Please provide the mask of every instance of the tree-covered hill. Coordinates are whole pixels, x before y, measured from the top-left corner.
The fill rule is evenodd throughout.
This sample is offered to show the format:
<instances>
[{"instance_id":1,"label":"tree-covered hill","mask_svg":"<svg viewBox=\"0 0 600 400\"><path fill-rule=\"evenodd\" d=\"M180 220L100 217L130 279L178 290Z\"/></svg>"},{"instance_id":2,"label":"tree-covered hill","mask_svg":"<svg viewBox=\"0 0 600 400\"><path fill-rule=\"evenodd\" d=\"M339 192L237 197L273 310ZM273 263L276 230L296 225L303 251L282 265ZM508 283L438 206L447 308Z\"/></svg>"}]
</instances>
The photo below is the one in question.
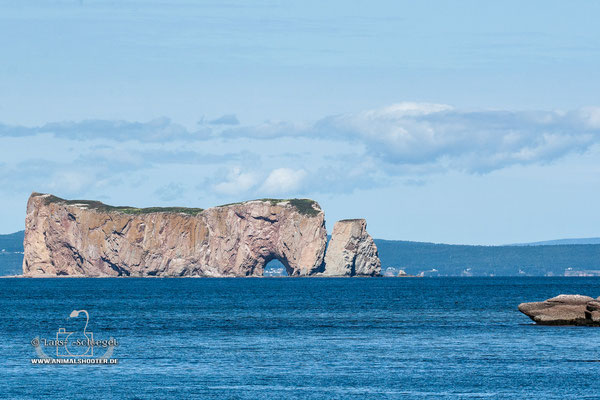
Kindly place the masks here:
<instances>
[{"instance_id":1,"label":"tree-covered hill","mask_svg":"<svg viewBox=\"0 0 600 400\"><path fill-rule=\"evenodd\" d=\"M439 244L403 241L395 241L375 239L382 263L383 271L387 267L396 267L404 270L410 274L417 274L423 271L431 271L425 275L494 275L498 276L519 275L563 275L568 268L575 270L600 270L600 245L594 244L528 246L480 246Z\"/></svg>"},{"instance_id":2,"label":"tree-covered hill","mask_svg":"<svg viewBox=\"0 0 600 400\"><path fill-rule=\"evenodd\" d=\"M7 235L0 235L0 276L9 275L17 275L22 273L23 248L24 230L16 233Z\"/></svg>"}]
</instances>

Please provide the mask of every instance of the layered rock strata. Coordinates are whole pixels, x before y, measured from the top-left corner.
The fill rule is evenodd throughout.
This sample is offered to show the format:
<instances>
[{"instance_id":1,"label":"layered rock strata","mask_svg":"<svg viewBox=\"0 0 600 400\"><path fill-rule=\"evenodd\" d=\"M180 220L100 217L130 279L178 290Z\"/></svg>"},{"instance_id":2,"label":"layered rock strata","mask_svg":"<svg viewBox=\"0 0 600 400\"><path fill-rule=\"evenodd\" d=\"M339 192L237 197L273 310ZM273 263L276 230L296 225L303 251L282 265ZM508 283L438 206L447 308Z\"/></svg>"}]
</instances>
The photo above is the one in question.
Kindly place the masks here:
<instances>
[{"instance_id":1,"label":"layered rock strata","mask_svg":"<svg viewBox=\"0 0 600 400\"><path fill-rule=\"evenodd\" d=\"M327 238L323 212L317 203L311 200L258 200L206 209L164 208L139 209L128 207L114 207L93 201L68 201L51 195L34 193L28 200L24 246L23 275L28 276L206 276L218 277L239 276L262 276L265 265L274 258L283 262L289 276L307 276L322 271Z\"/></svg>"},{"instance_id":2,"label":"layered rock strata","mask_svg":"<svg viewBox=\"0 0 600 400\"><path fill-rule=\"evenodd\" d=\"M545 325L571 325L594 326L600 326L600 296L597 300L591 297L579 295L561 295L541 302L523 303L518 306L518 309L538 324Z\"/></svg>"},{"instance_id":3,"label":"layered rock strata","mask_svg":"<svg viewBox=\"0 0 600 400\"><path fill-rule=\"evenodd\" d=\"M378 254L377 248L372 238L366 231L366 221L363 219L339 220L334 226L331 239L328 245L325 257L325 269L323 273L324 276L375 276L380 274L381 268L381 264Z\"/></svg>"}]
</instances>

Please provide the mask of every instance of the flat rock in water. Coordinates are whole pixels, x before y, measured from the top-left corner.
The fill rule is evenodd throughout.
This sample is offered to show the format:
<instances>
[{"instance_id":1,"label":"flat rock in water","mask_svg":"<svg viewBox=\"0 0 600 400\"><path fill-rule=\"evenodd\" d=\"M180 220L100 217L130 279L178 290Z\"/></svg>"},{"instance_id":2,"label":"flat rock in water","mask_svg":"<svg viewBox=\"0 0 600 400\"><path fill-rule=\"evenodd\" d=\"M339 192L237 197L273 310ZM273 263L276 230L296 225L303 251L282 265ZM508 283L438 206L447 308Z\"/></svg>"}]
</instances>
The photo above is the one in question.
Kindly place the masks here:
<instances>
[{"instance_id":1,"label":"flat rock in water","mask_svg":"<svg viewBox=\"0 0 600 400\"><path fill-rule=\"evenodd\" d=\"M563 294L541 302L523 303L518 306L519 310L538 324L545 325L568 325L591 326L600 326L600 298L596 299L587 296L579 295L565 295Z\"/></svg>"}]
</instances>

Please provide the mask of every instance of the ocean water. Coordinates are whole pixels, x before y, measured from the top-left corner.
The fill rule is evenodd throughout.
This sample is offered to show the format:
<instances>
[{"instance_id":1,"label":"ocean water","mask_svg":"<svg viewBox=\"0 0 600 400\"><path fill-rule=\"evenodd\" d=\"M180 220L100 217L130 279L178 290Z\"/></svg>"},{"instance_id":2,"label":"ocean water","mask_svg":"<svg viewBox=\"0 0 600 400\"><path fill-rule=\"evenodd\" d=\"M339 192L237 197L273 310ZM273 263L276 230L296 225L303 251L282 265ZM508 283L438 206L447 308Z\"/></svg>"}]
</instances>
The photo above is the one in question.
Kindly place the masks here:
<instances>
[{"instance_id":1,"label":"ocean water","mask_svg":"<svg viewBox=\"0 0 600 400\"><path fill-rule=\"evenodd\" d=\"M310 279L292 278L236 279L0 279L0 398L5 399L189 399L528 399L600 399L598 384L600 365L600 328L536 326L516 309L519 302L543 300L561 293L577 293L600 296L600 278L424 278ZM72 310L86 309L90 316L88 331L92 331L96 340L112 337L119 341L112 357L119 359L117 365L32 365L30 359L38 357L30 341L35 337L55 339L58 328L82 322L82 318L68 318ZM53 347L41 347L50 355Z\"/></svg>"}]
</instances>

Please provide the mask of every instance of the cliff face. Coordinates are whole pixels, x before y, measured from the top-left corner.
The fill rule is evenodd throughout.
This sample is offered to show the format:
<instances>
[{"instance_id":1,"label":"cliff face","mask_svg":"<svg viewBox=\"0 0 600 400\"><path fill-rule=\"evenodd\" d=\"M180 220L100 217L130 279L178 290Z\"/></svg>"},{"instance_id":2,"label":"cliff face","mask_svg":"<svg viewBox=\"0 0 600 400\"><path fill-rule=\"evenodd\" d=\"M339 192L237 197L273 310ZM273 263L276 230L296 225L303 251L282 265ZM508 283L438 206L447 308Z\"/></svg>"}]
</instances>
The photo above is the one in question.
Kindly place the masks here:
<instances>
[{"instance_id":1,"label":"cliff face","mask_svg":"<svg viewBox=\"0 0 600 400\"><path fill-rule=\"evenodd\" d=\"M28 201L27 209L23 272L25 276L63 275L102 276L262 276L264 266L273 258L279 259L285 266L290 276L306 276L316 273L322 268L326 243L326 232L323 213L318 204L310 200L259 200L207 209L140 209L108 206L98 202L82 201L68 201L51 196L34 193Z\"/></svg>"},{"instance_id":2,"label":"cliff face","mask_svg":"<svg viewBox=\"0 0 600 400\"><path fill-rule=\"evenodd\" d=\"M366 231L366 221L363 219L355 219L351 220L343 220L335 223L334 227L325 258L325 270L323 275L328 276L372 276L379 275L381 270L381 263L379 258L377 248L372 238Z\"/></svg>"}]
</instances>

